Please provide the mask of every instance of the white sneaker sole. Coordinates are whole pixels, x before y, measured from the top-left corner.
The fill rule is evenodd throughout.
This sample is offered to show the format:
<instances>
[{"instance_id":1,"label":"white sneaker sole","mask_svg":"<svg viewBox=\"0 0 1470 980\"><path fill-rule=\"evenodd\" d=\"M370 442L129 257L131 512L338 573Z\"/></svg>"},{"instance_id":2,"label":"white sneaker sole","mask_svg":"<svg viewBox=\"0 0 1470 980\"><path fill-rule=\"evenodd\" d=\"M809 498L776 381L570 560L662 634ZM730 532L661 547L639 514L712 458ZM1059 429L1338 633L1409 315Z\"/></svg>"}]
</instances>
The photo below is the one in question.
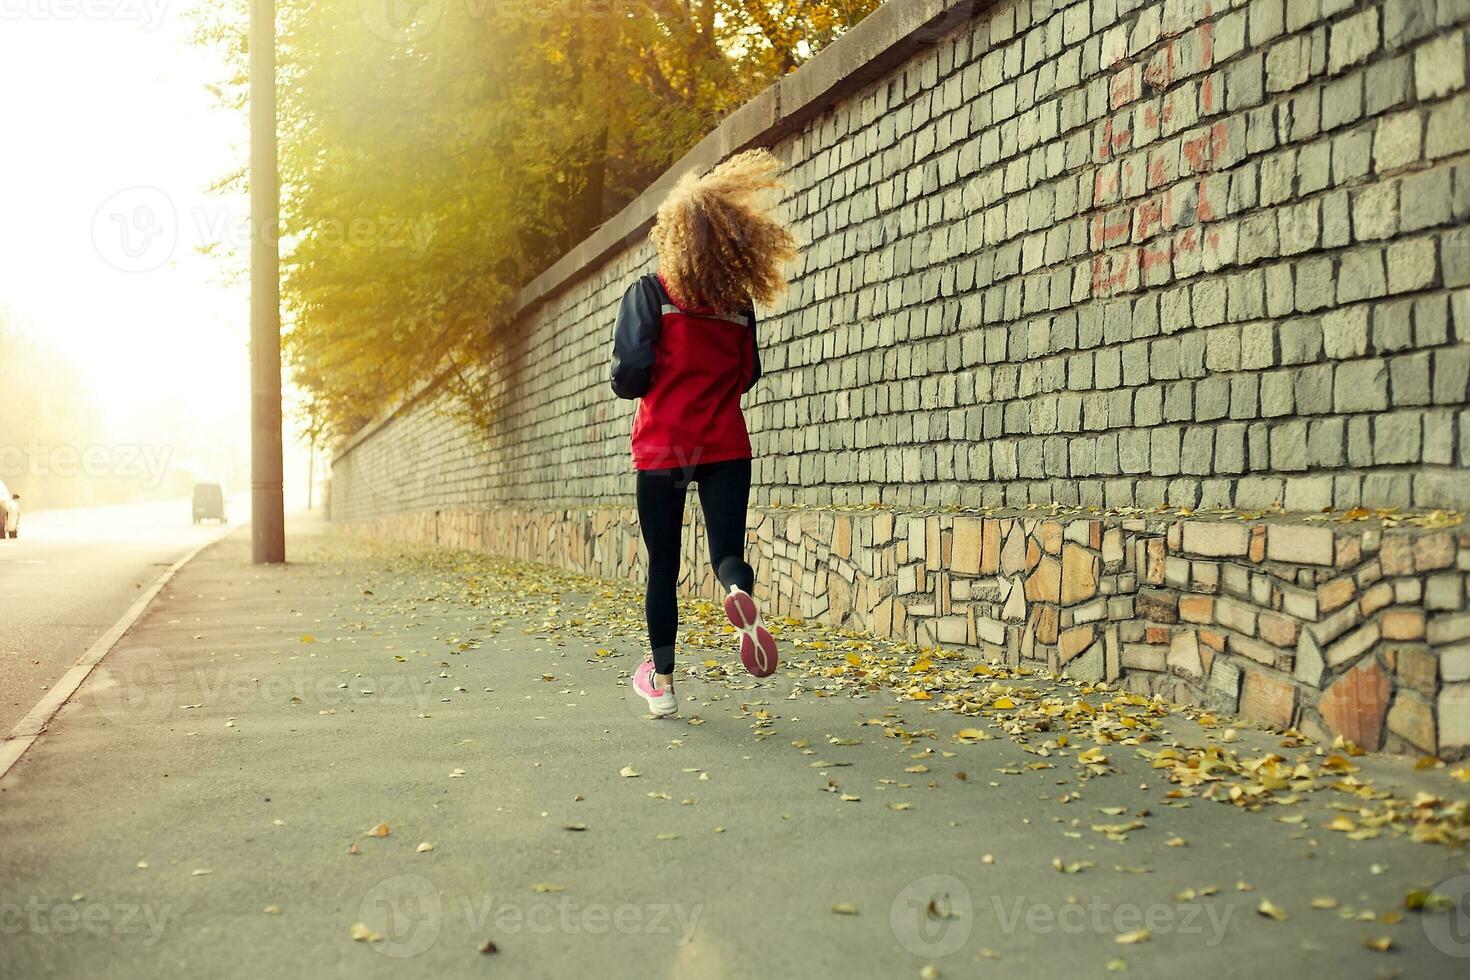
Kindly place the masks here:
<instances>
[{"instance_id":1,"label":"white sneaker sole","mask_svg":"<svg viewBox=\"0 0 1470 980\"><path fill-rule=\"evenodd\" d=\"M644 699L650 714L659 718L671 716L678 712L677 702L673 697L666 701L662 699L650 697L637 687L636 683L630 679L629 685L636 694Z\"/></svg>"},{"instance_id":2,"label":"white sneaker sole","mask_svg":"<svg viewBox=\"0 0 1470 980\"><path fill-rule=\"evenodd\" d=\"M677 714L678 710L677 704L669 705L665 707L657 706L652 699L650 699L645 696L645 700L648 706L649 713L657 718L669 717Z\"/></svg>"}]
</instances>

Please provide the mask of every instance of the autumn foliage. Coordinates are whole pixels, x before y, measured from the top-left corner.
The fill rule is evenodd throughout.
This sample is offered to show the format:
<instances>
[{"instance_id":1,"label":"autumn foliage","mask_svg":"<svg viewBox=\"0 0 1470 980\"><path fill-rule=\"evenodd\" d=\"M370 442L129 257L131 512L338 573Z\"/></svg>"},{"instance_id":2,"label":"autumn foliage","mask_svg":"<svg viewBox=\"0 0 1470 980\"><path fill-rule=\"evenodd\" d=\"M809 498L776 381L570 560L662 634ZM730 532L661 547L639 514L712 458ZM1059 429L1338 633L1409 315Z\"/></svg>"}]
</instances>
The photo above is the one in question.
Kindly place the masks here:
<instances>
[{"instance_id":1,"label":"autumn foliage","mask_svg":"<svg viewBox=\"0 0 1470 980\"><path fill-rule=\"evenodd\" d=\"M344 435L446 365L470 394L482 367L495 364L495 317L517 290L636 195L734 108L795 67L878 5L876 0L819 3L644 0L527 0L403 3L390 0L277 0L286 357L323 433ZM235 71L220 87L223 99L245 107L245 0L214 0L198 29L199 42L224 48ZM226 176L223 185L244 182L244 172Z\"/></svg>"}]
</instances>

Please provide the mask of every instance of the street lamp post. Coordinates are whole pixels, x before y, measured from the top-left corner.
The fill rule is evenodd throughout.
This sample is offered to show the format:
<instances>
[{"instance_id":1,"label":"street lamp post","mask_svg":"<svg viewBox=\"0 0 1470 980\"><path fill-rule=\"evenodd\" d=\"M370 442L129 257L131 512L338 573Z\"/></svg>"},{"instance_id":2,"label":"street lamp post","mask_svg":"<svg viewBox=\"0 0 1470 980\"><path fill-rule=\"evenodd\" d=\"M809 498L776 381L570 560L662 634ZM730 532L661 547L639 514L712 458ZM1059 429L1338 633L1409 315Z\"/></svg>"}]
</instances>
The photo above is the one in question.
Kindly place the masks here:
<instances>
[{"instance_id":1,"label":"street lamp post","mask_svg":"<svg viewBox=\"0 0 1470 980\"><path fill-rule=\"evenodd\" d=\"M251 0L250 47L250 96L251 287L252 561L257 564L285 562L283 487L278 238L279 206L276 118L274 0Z\"/></svg>"}]
</instances>

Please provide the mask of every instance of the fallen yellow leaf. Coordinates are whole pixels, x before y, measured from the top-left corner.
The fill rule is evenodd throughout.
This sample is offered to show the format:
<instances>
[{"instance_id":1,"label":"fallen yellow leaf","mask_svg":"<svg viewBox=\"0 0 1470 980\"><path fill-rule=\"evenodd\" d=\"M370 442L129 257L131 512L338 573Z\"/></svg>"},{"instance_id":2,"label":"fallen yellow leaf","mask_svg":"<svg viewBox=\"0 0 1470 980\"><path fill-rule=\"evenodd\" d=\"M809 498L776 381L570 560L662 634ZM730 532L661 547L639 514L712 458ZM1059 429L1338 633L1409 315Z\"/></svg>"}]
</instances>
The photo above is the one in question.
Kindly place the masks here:
<instances>
[{"instance_id":1,"label":"fallen yellow leaf","mask_svg":"<svg viewBox=\"0 0 1470 980\"><path fill-rule=\"evenodd\" d=\"M1263 898L1258 906L1257 910L1258 914L1272 919L1276 921L1286 921L1289 917L1287 912L1268 899Z\"/></svg>"}]
</instances>

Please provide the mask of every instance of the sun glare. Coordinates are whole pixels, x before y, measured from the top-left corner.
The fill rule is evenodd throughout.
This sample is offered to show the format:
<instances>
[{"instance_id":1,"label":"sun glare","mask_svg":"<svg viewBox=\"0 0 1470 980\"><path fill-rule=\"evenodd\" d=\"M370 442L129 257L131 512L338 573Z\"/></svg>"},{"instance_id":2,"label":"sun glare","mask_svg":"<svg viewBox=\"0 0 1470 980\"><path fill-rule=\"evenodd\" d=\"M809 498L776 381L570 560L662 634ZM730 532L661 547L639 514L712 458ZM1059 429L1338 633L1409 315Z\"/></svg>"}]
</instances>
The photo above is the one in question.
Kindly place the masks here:
<instances>
[{"instance_id":1,"label":"sun glare","mask_svg":"<svg viewBox=\"0 0 1470 980\"><path fill-rule=\"evenodd\" d=\"M96 8L37 0L7 0L0 14L0 128L10 144L0 160L6 219L0 242L0 329L41 344L44 365L76 388L75 397L103 407L101 431L60 436L36 419L43 440L10 429L7 440L25 470L57 469L56 453L128 445L198 479L216 479L242 485L248 481L249 391L248 360L248 202L244 195L209 193L211 183L240 168L248 157L245 116L219 107L207 86L219 80L218 54L189 42L196 0L139 0ZM287 418L286 435L289 455L296 424ZM17 483L16 460L6 460L9 480Z\"/></svg>"}]
</instances>

